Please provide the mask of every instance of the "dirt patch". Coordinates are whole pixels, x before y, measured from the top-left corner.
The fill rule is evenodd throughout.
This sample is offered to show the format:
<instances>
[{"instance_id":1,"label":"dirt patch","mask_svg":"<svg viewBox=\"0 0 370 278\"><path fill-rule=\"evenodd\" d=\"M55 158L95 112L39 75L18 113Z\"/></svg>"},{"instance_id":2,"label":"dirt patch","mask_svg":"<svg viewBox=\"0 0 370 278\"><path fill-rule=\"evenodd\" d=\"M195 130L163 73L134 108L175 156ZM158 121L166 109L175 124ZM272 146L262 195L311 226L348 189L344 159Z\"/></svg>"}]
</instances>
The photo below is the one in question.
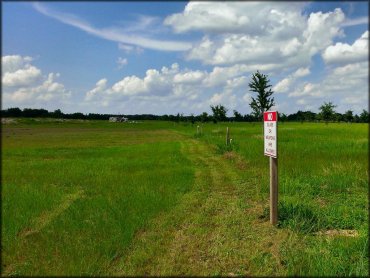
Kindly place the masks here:
<instances>
[{"instance_id":1,"label":"dirt patch","mask_svg":"<svg viewBox=\"0 0 370 278\"><path fill-rule=\"evenodd\" d=\"M246 161L238 154L234 152L227 152L223 154L223 158L227 160L231 160L235 165L238 169L243 170L245 170L247 167L247 161Z\"/></svg>"},{"instance_id":2,"label":"dirt patch","mask_svg":"<svg viewBox=\"0 0 370 278\"><path fill-rule=\"evenodd\" d=\"M2 124L15 124L19 122L15 119L11 118L2 118L1 121Z\"/></svg>"},{"instance_id":3,"label":"dirt patch","mask_svg":"<svg viewBox=\"0 0 370 278\"><path fill-rule=\"evenodd\" d=\"M321 207L325 207L327 205L327 201L321 198L319 198L316 200L319 206Z\"/></svg>"},{"instance_id":4,"label":"dirt patch","mask_svg":"<svg viewBox=\"0 0 370 278\"><path fill-rule=\"evenodd\" d=\"M359 235L358 231L354 230L345 230L347 229L341 230L337 230L333 229L335 230L320 231L316 233L315 234L315 235L322 236L327 236L334 237L338 236L351 237L358 237Z\"/></svg>"}]
</instances>

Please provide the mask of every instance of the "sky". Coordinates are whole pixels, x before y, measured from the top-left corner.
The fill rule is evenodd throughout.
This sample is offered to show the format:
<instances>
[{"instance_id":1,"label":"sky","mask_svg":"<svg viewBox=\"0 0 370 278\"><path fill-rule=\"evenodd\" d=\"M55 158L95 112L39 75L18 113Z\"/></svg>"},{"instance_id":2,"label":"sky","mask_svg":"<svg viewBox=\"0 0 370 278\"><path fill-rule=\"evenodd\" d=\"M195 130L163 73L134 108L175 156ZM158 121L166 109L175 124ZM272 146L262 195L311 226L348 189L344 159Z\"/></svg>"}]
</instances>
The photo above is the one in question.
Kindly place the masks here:
<instances>
[{"instance_id":1,"label":"sky","mask_svg":"<svg viewBox=\"0 0 370 278\"><path fill-rule=\"evenodd\" d=\"M2 109L13 107L28 108L42 108L52 111L60 109L65 113L75 112L121 114L199 114L203 112L211 113L210 105L223 104L231 116L234 109L243 114L251 113L250 102L254 94L249 89L248 83L257 70L269 77L274 93L275 105L272 109L289 115L300 110L318 112L322 103L330 101L336 105L336 111L343 113L349 109L359 114L364 109L368 110L368 50L368 2L242 2L185 2L2 2Z\"/></svg>"}]
</instances>

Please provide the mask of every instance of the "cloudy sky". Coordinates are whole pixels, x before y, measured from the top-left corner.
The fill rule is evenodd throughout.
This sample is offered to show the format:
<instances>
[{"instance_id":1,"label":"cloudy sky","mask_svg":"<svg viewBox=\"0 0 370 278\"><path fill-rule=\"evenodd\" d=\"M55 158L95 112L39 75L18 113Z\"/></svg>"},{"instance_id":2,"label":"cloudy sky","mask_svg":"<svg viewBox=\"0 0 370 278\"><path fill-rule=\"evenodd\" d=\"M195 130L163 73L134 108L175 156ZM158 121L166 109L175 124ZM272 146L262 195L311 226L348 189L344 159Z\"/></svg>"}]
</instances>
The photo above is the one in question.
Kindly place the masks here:
<instances>
[{"instance_id":1,"label":"cloudy sky","mask_svg":"<svg viewBox=\"0 0 370 278\"><path fill-rule=\"evenodd\" d=\"M223 104L231 111L235 109L244 114L252 112L249 105L251 95L248 86L252 73L258 70L269 76L275 93L276 109L284 113L293 113L299 110L318 111L318 107L325 101L332 101L340 112L350 109L358 113L368 107L368 4L364 2L165 2L71 2L2 2L2 45L2 108L16 107L45 108L49 110L60 109L65 112L139 114L143 113L164 114L210 112L210 105Z\"/></svg>"}]
</instances>

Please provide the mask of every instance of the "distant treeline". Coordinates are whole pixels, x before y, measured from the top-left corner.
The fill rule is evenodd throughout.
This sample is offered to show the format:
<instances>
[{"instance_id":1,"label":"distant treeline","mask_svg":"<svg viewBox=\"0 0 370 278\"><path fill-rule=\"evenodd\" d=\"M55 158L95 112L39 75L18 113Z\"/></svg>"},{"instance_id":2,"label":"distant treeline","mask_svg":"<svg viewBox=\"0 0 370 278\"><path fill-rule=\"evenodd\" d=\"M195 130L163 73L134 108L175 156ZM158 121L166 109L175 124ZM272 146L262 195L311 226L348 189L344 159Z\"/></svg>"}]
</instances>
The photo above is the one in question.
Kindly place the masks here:
<instances>
[{"instance_id":1,"label":"distant treeline","mask_svg":"<svg viewBox=\"0 0 370 278\"><path fill-rule=\"evenodd\" d=\"M118 117L123 116L131 120L159 120L179 122L216 122L220 120L205 112L199 115L194 115L186 116L179 113L176 115L164 115L142 114L129 115L117 114L102 114L94 113L84 114L79 112L73 113L63 113L60 109L50 112L45 109L36 109L26 108L22 110L19 108L10 108L5 110L1 110L1 116L5 117L46 118L75 119L98 120L107 120L111 117ZM308 111L299 111L295 113L287 115L283 113L279 113L279 121L318 122L323 121L321 114ZM364 123L369 122L369 115L368 111L364 110L359 115L347 112L343 114L337 112L332 115L330 121L335 122L347 122ZM260 121L257 117L252 114L243 115L234 110L234 116L230 117L225 117L223 121L250 122Z\"/></svg>"}]
</instances>

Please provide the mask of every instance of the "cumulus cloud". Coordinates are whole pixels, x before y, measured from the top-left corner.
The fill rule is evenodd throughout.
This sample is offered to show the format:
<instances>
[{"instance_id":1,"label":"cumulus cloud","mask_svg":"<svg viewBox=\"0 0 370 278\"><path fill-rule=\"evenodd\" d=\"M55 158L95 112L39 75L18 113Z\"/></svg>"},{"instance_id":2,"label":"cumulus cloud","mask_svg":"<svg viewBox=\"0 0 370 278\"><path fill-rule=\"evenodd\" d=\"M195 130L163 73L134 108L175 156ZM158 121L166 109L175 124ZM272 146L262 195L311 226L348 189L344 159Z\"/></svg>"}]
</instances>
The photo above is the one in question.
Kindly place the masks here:
<instances>
[{"instance_id":1,"label":"cumulus cloud","mask_svg":"<svg viewBox=\"0 0 370 278\"><path fill-rule=\"evenodd\" d=\"M277 93L280 93L287 92L295 81L300 78L306 76L310 74L310 72L309 68L300 68L293 73L289 75L285 78L280 81L273 87L273 91Z\"/></svg>"},{"instance_id":2,"label":"cumulus cloud","mask_svg":"<svg viewBox=\"0 0 370 278\"><path fill-rule=\"evenodd\" d=\"M338 111L342 111L349 109L356 111L360 111L367 106L368 92L368 62L365 61L337 67L329 70L328 74L324 77L322 81L314 83L310 82L303 82L302 84L298 84L292 92L287 95L291 98L296 99L298 104L304 104L308 107L318 107L324 101L332 101L338 104Z\"/></svg>"},{"instance_id":3,"label":"cumulus cloud","mask_svg":"<svg viewBox=\"0 0 370 278\"><path fill-rule=\"evenodd\" d=\"M172 27L175 32L180 33L191 31L200 31L214 33L247 33L253 35L259 35L263 33L276 32L284 33L291 32L294 34L299 34L299 24L303 24L298 12L303 5L300 3L277 3L271 2L267 5L256 2L234 2L230 3L224 2L189 2L182 13L172 14L165 19L164 24ZM284 31L284 27L289 27L289 30ZM270 21L266 22L267 17Z\"/></svg>"},{"instance_id":4,"label":"cumulus cloud","mask_svg":"<svg viewBox=\"0 0 370 278\"><path fill-rule=\"evenodd\" d=\"M344 43L339 42L326 48L322 55L323 59L328 64L338 63L336 64L353 63L363 61L367 61L369 53L368 54L368 49L369 37L368 39L369 32L367 31L362 34L363 35L359 38L351 45Z\"/></svg>"},{"instance_id":5,"label":"cumulus cloud","mask_svg":"<svg viewBox=\"0 0 370 278\"><path fill-rule=\"evenodd\" d=\"M95 27L87 21L83 20L72 14L64 13L50 9L43 4L39 3L35 3L34 8L39 12L47 16L55 19L61 22L75 27L92 35L96 36L100 38L125 44L139 46L139 47L165 51L182 51L187 50L191 48L191 43L175 41L154 39L146 37L132 33L132 28L126 31L122 28L117 27L99 28Z\"/></svg>"},{"instance_id":6,"label":"cumulus cloud","mask_svg":"<svg viewBox=\"0 0 370 278\"><path fill-rule=\"evenodd\" d=\"M169 67L163 67L159 70L155 69L151 69L147 70L145 76L139 77L134 75L125 77L108 87L106 78L98 81L93 89L87 92L84 100L95 105L103 106L103 103L111 105L118 103L145 103L149 108L159 103L166 103L166 108L175 107L172 109L184 109L185 113L199 112L195 110L201 109L208 111L210 105L219 102L227 106L231 109L236 108L239 104L237 100L242 97L246 93L248 80L246 76L241 75L236 68L232 69L228 68L219 68L218 73L214 70L210 72L197 70L181 69L178 64L174 63ZM215 81L219 73L224 73L222 80ZM134 105L125 109L140 109L139 105Z\"/></svg>"},{"instance_id":7,"label":"cumulus cloud","mask_svg":"<svg viewBox=\"0 0 370 278\"><path fill-rule=\"evenodd\" d=\"M183 73L179 73L175 75L173 81L176 83L184 83L191 84L198 83L204 79L205 75L205 73L198 70L196 71L192 71Z\"/></svg>"},{"instance_id":8,"label":"cumulus cloud","mask_svg":"<svg viewBox=\"0 0 370 278\"><path fill-rule=\"evenodd\" d=\"M96 84L95 88L91 90L86 93L85 100L89 101L90 100L94 98L97 94L104 92L107 86L107 80L108 79L104 78L100 80L96 83Z\"/></svg>"},{"instance_id":9,"label":"cumulus cloud","mask_svg":"<svg viewBox=\"0 0 370 278\"><path fill-rule=\"evenodd\" d=\"M172 27L175 32L182 33L194 31L199 31L205 34L202 39L189 50L186 57L190 60L199 60L204 64L222 66L240 64L248 65L248 69L273 70L290 69L309 66L312 57L330 45L335 37L343 36L341 25L345 20L345 15L340 8L325 13L315 12L305 16L302 11L305 4L299 3L272 2L267 5L263 2L189 2L183 12L171 15L165 19L164 24Z\"/></svg>"},{"instance_id":10,"label":"cumulus cloud","mask_svg":"<svg viewBox=\"0 0 370 278\"><path fill-rule=\"evenodd\" d=\"M28 56L12 55L2 56L2 63L3 75L2 77L4 106L10 106L12 105L21 107L27 105L29 106L46 105L51 103L56 104L60 101L68 99L70 97L71 93L65 89L64 85L54 80L59 77L60 74L50 73L46 76L43 76L41 70L31 64L34 59Z\"/></svg>"},{"instance_id":11,"label":"cumulus cloud","mask_svg":"<svg viewBox=\"0 0 370 278\"><path fill-rule=\"evenodd\" d=\"M4 87L12 87L27 86L33 84L40 79L41 75L41 71L37 68L31 65L32 58L28 56L24 57L17 55L11 55L7 56L2 56L2 71L3 69L2 83Z\"/></svg>"}]
</instances>

